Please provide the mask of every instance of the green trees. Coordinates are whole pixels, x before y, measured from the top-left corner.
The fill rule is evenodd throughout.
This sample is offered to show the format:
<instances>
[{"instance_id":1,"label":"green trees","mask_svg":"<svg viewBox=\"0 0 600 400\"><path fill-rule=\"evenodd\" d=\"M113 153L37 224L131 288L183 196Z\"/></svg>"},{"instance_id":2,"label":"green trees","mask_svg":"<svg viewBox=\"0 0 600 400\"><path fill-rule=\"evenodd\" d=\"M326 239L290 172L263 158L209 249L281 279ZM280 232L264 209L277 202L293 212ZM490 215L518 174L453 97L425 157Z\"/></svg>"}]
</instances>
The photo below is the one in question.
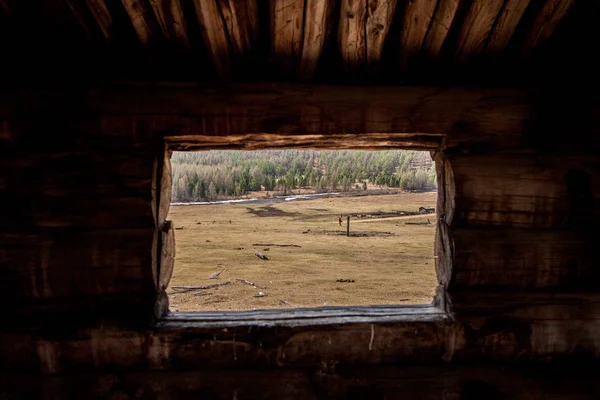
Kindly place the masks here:
<instances>
[{"instance_id":1,"label":"green trees","mask_svg":"<svg viewBox=\"0 0 600 400\"><path fill-rule=\"evenodd\" d=\"M318 192L360 190L367 190L367 182L386 187L396 187L406 190L422 191L436 189L436 180L434 166L429 154L425 152L392 150L388 151L358 151L338 150L334 151L290 150L267 150L263 151L209 151L193 153L174 153L172 158L173 174L173 202L210 201L247 195L250 191L277 191L288 194L302 188Z\"/></svg>"}]
</instances>

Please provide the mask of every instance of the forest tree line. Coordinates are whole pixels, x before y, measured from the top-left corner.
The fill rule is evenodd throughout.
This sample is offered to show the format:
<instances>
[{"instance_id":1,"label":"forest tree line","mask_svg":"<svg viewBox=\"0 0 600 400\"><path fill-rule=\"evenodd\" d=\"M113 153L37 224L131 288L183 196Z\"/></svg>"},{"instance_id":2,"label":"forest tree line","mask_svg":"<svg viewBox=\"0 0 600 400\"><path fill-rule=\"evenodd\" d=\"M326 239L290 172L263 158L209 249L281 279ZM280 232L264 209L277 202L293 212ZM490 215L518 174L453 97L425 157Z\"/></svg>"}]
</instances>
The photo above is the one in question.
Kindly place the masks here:
<instances>
[{"instance_id":1,"label":"forest tree line","mask_svg":"<svg viewBox=\"0 0 600 400\"><path fill-rule=\"evenodd\" d=\"M171 159L173 175L173 202L213 201L244 196L250 192L263 190L276 194L289 194L298 189L309 189L317 193L358 191L367 190L367 184L404 189L408 191L428 191L436 188L436 177L434 165L428 152L401 150L377 151L334 150L330 151L304 150L278 150L244 151L212 150L201 152L175 152Z\"/></svg>"}]
</instances>

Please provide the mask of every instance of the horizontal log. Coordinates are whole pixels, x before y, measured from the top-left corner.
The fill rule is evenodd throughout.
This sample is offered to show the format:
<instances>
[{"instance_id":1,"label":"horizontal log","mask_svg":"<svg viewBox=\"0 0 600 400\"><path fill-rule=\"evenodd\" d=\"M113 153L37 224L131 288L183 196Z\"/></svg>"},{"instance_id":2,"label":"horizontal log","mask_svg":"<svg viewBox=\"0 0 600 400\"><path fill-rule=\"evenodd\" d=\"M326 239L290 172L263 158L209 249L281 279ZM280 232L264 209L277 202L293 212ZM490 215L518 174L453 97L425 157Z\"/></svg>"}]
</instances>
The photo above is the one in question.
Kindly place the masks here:
<instances>
[{"instance_id":1,"label":"horizontal log","mask_svg":"<svg viewBox=\"0 0 600 400\"><path fill-rule=\"evenodd\" d=\"M99 196L149 196L152 176L152 164L153 156L147 153L115 151L107 152L79 151L75 150L56 153L33 153L24 148L19 152L8 154L0 158L0 167L4 172L2 189L9 189L11 193L36 196L42 195L53 196L67 195L72 196L92 195Z\"/></svg>"},{"instance_id":2,"label":"horizontal log","mask_svg":"<svg viewBox=\"0 0 600 400\"><path fill-rule=\"evenodd\" d=\"M543 230L495 229L493 230L473 229L460 229L451 231L454 243L453 278L450 286L459 290L482 286L515 288L586 287L596 287L600 276L594 249L596 232L565 230L561 231Z\"/></svg>"},{"instance_id":3,"label":"horizontal log","mask_svg":"<svg viewBox=\"0 0 600 400\"><path fill-rule=\"evenodd\" d=\"M456 214L452 222L454 227L476 227L481 226L517 228L562 228L569 225L574 217L581 219L580 211L573 208L576 204L572 203L567 178L573 170L592 176L600 172L600 164L593 160L552 157L533 153L528 155L510 154L498 154L453 156L450 163L454 176L453 184L455 189ZM600 185L591 180L588 187L579 186L574 189L582 193L587 192L591 203L600 201ZM600 224L600 213L595 212L592 205L585 216L587 224Z\"/></svg>"},{"instance_id":4,"label":"horizontal log","mask_svg":"<svg viewBox=\"0 0 600 400\"><path fill-rule=\"evenodd\" d=\"M11 196L3 205L12 212L0 215L0 226L9 229L23 229L27 227L83 227L130 228L153 227L155 223L152 208L150 193L147 198L133 197L99 197L91 195L83 196L45 196L41 194L35 197L27 195Z\"/></svg>"},{"instance_id":5,"label":"horizontal log","mask_svg":"<svg viewBox=\"0 0 600 400\"><path fill-rule=\"evenodd\" d=\"M468 398L498 398L559 400L567 398L590 399L597 397L597 381L593 373L598 366L594 363L568 363L532 364L499 363L495 365L487 363L476 362L460 365L445 363L436 365L366 366L344 366L342 371L324 365L316 369L303 369L299 370L281 369L260 370L252 369L213 370L201 369L182 371L126 371L117 375L80 371L70 375L8 374L0 386L0 390L10 393L15 389L26 398L65 397L102 398L112 394L119 396L126 392L120 389L124 387L134 393L142 393L152 398L163 396L170 398L182 398L188 396L200 399L210 393L212 398L223 399L240 398L285 399L350 398L357 396L363 398L447 398L451 399Z\"/></svg>"},{"instance_id":6,"label":"horizontal log","mask_svg":"<svg viewBox=\"0 0 600 400\"><path fill-rule=\"evenodd\" d=\"M152 281L151 270L151 248L153 236L153 229L123 230L89 230L50 229L37 233L0 233L0 275L7 286L1 296L9 298L42 298L83 295L123 293L133 295L146 291Z\"/></svg>"}]
</instances>

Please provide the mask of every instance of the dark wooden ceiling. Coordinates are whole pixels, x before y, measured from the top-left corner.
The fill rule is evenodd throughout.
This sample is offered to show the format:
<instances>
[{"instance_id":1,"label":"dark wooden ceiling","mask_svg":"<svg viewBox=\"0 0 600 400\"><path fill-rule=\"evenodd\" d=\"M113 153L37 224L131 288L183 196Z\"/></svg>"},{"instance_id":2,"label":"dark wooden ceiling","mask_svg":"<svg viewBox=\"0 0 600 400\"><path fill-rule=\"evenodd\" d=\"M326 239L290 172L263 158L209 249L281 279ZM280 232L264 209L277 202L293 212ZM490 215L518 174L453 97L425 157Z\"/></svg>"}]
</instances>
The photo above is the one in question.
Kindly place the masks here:
<instances>
[{"instance_id":1,"label":"dark wooden ceiling","mask_svg":"<svg viewBox=\"0 0 600 400\"><path fill-rule=\"evenodd\" d=\"M0 0L0 44L5 55L3 81L10 82L19 77L30 79L135 79L221 81L285 81L382 84L499 83L521 84L551 79L563 80L562 72L569 71L575 80L587 71L592 76L593 49L597 47L598 2L594 0L26 0Z\"/></svg>"}]
</instances>

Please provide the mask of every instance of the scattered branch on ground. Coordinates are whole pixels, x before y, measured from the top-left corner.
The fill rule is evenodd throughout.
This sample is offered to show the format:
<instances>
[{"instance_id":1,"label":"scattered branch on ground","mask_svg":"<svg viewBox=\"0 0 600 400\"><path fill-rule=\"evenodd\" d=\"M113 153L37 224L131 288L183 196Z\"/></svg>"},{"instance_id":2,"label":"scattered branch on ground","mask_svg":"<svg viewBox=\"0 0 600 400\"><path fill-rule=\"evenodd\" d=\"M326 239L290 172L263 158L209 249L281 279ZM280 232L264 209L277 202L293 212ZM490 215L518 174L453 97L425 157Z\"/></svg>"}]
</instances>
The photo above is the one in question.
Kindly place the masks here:
<instances>
[{"instance_id":1,"label":"scattered branch on ground","mask_svg":"<svg viewBox=\"0 0 600 400\"><path fill-rule=\"evenodd\" d=\"M255 254L258 257L264 260L269 260L269 258L267 256L260 252L256 251Z\"/></svg>"},{"instance_id":2,"label":"scattered branch on ground","mask_svg":"<svg viewBox=\"0 0 600 400\"><path fill-rule=\"evenodd\" d=\"M226 268L222 270L213 274L208 278L210 279L218 279L219 276L225 271L226 271Z\"/></svg>"},{"instance_id":3,"label":"scattered branch on ground","mask_svg":"<svg viewBox=\"0 0 600 400\"><path fill-rule=\"evenodd\" d=\"M238 281L244 284L252 286L258 288L263 289L267 288L264 286L260 286L253 282L243 279L238 279Z\"/></svg>"},{"instance_id":4,"label":"scattered branch on ground","mask_svg":"<svg viewBox=\"0 0 600 400\"><path fill-rule=\"evenodd\" d=\"M356 281L353 279L337 279L336 282L346 282L353 283Z\"/></svg>"},{"instance_id":5,"label":"scattered branch on ground","mask_svg":"<svg viewBox=\"0 0 600 400\"><path fill-rule=\"evenodd\" d=\"M290 305L290 303L280 298L277 298L277 300L278 300L284 304L286 305Z\"/></svg>"}]
</instances>

